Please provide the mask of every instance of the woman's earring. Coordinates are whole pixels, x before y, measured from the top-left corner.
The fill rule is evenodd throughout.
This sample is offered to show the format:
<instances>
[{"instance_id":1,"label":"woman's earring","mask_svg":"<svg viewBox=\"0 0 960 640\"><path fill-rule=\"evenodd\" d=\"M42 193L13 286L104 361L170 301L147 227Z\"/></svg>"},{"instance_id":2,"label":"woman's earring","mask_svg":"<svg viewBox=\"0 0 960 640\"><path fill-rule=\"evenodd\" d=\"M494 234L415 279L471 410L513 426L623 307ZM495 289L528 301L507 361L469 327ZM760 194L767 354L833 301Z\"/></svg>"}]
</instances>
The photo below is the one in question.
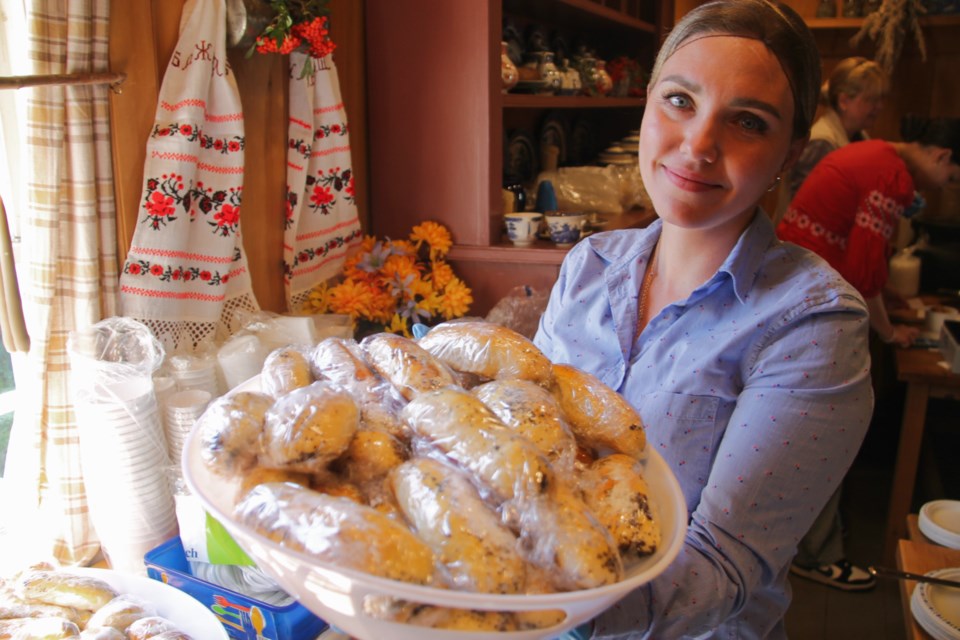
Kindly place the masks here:
<instances>
[{"instance_id":1,"label":"woman's earring","mask_svg":"<svg viewBox=\"0 0 960 640\"><path fill-rule=\"evenodd\" d=\"M773 190L777 188L781 181L781 176L777 175L773 183L767 190L768 192L772 192Z\"/></svg>"}]
</instances>

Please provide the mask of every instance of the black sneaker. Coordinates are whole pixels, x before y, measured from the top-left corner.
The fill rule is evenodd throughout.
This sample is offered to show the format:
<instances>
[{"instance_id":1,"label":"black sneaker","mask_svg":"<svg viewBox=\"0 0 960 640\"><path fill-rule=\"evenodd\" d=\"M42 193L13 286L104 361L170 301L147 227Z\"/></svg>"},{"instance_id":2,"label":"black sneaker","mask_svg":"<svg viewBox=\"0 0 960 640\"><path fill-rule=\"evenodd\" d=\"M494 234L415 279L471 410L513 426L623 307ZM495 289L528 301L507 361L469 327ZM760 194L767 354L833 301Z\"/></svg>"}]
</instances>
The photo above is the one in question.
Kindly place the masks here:
<instances>
[{"instance_id":1,"label":"black sneaker","mask_svg":"<svg viewBox=\"0 0 960 640\"><path fill-rule=\"evenodd\" d=\"M874 588L876 584L876 578L866 571L852 564L845 559L832 564L809 568L803 567L795 563L791 564L790 570L792 574L818 582L845 591L865 591Z\"/></svg>"}]
</instances>

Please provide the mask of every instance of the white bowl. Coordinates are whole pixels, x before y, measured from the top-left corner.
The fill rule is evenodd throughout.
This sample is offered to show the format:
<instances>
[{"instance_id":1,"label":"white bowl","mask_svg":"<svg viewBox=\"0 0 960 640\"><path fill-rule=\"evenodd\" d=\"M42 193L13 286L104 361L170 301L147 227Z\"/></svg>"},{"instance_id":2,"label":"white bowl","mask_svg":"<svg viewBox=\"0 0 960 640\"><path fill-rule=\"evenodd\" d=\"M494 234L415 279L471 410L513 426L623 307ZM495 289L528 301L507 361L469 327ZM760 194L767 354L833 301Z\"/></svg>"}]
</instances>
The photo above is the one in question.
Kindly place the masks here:
<instances>
[{"instance_id":1,"label":"white bowl","mask_svg":"<svg viewBox=\"0 0 960 640\"><path fill-rule=\"evenodd\" d=\"M194 428L184 449L182 463L185 482L208 512L220 522L263 571L275 579L281 587L318 616L360 640L424 640L462 638L466 640L503 639L530 640L556 636L594 617L614 604L628 593L659 575L676 557L683 545L687 523L686 505L678 482L661 456L650 447L645 464L645 478L648 482L651 502L658 512L662 530L662 542L658 550L630 568L625 579L615 584L593 589L542 595L494 595L438 589L380 578L358 571L319 561L307 554L288 549L232 519L233 501L238 485L212 473L202 461L199 431ZM462 632L434 629L377 619L363 612L366 598L383 596L454 608L502 611L530 611L563 610L567 615L563 622L550 628L513 632ZM256 389L260 381L255 378L241 386Z\"/></svg>"},{"instance_id":2,"label":"white bowl","mask_svg":"<svg viewBox=\"0 0 960 640\"><path fill-rule=\"evenodd\" d=\"M229 640L228 634L212 612L203 604L191 596L173 587L156 580L107 569L89 568L63 568L65 572L97 578L104 581L120 593L135 595L152 604L159 614L174 623L183 631L197 640Z\"/></svg>"}]
</instances>

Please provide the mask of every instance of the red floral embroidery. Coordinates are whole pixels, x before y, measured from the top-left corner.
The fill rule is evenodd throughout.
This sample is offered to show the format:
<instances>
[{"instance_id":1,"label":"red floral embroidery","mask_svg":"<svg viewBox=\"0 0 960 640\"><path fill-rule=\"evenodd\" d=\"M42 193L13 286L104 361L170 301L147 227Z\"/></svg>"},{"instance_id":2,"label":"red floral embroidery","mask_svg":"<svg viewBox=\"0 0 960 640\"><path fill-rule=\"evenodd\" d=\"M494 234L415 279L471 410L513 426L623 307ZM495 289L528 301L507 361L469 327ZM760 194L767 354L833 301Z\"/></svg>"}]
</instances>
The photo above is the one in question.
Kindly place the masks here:
<instances>
[{"instance_id":1,"label":"red floral embroidery","mask_svg":"<svg viewBox=\"0 0 960 640\"><path fill-rule=\"evenodd\" d=\"M288 139L288 147L293 150L294 150L305 159L308 159L312 151L312 146L303 140Z\"/></svg>"},{"instance_id":2,"label":"red floral embroidery","mask_svg":"<svg viewBox=\"0 0 960 640\"><path fill-rule=\"evenodd\" d=\"M299 200L297 194L291 191L288 185L285 204L285 211L284 228L289 229L293 224L293 212L296 207Z\"/></svg>"},{"instance_id":3,"label":"red floral embroidery","mask_svg":"<svg viewBox=\"0 0 960 640\"><path fill-rule=\"evenodd\" d=\"M330 125L320 125L315 129L313 134L314 140L323 139L332 135L347 136L349 132L347 123L337 123Z\"/></svg>"},{"instance_id":4,"label":"red floral embroidery","mask_svg":"<svg viewBox=\"0 0 960 640\"><path fill-rule=\"evenodd\" d=\"M240 206L242 195L242 187L230 188L226 190L216 190L206 187L199 181L191 193L197 203L195 209L191 213L198 209L205 215L213 214L213 221L208 220L207 224L213 227L214 232L224 236L228 236L237 232L240 220Z\"/></svg>"},{"instance_id":5,"label":"red floral embroidery","mask_svg":"<svg viewBox=\"0 0 960 640\"><path fill-rule=\"evenodd\" d=\"M209 285L215 286L227 283L229 279L229 273L222 274L218 271L202 270L197 267L166 265L141 259L131 260L124 265L124 273L136 276L141 276L155 278L163 282L200 280Z\"/></svg>"},{"instance_id":6,"label":"red floral embroidery","mask_svg":"<svg viewBox=\"0 0 960 640\"><path fill-rule=\"evenodd\" d=\"M146 214L142 222L148 224L152 229L157 230L176 219L177 207L181 207L185 210L189 210L191 192L184 184L182 175L176 174L164 174L159 178L148 178L146 182L146 194L143 205Z\"/></svg>"},{"instance_id":7,"label":"red floral embroidery","mask_svg":"<svg viewBox=\"0 0 960 640\"><path fill-rule=\"evenodd\" d=\"M302 264L327 256L332 250L340 248L346 244L362 236L362 229L357 229L347 235L331 238L322 245L318 247L305 249L300 250L294 257L292 265L288 263L284 262L284 274L287 281L291 278L293 269Z\"/></svg>"},{"instance_id":8,"label":"red floral embroidery","mask_svg":"<svg viewBox=\"0 0 960 640\"><path fill-rule=\"evenodd\" d=\"M152 137L164 137L181 136L189 142L198 140L202 149L214 149L224 154L240 152L245 148L245 138L241 136L234 136L222 138L215 138L203 133L199 127L188 123L170 123L162 126L155 125L151 134Z\"/></svg>"},{"instance_id":9,"label":"red floral embroidery","mask_svg":"<svg viewBox=\"0 0 960 640\"><path fill-rule=\"evenodd\" d=\"M307 187L311 189L310 208L323 214L329 214L337 201L335 192L342 192L345 201L351 204L355 203L355 194L353 184L353 174L350 168L341 171L339 166L328 170L325 175L321 170L316 177L308 176L306 181Z\"/></svg>"}]
</instances>

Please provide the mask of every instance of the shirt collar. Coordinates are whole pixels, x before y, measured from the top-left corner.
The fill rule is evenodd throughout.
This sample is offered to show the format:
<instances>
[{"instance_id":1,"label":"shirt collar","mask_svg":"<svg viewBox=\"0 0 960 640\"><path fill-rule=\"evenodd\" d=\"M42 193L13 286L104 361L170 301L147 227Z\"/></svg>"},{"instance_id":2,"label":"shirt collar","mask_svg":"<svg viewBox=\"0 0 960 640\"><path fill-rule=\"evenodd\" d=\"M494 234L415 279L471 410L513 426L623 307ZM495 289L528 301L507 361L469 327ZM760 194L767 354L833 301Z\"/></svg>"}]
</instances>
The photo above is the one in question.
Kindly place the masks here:
<instances>
[{"instance_id":1,"label":"shirt collar","mask_svg":"<svg viewBox=\"0 0 960 640\"><path fill-rule=\"evenodd\" d=\"M718 270L718 274L725 273L729 275L736 296L742 304L746 301L757 277L766 253L771 244L779 242L776 238L773 225L769 217L762 209L758 209L757 214L741 235L733 249ZM593 251L608 264L613 271L634 264L643 256L649 256L659 238L663 222L657 218L644 230L630 230L592 236L586 239Z\"/></svg>"}]
</instances>

